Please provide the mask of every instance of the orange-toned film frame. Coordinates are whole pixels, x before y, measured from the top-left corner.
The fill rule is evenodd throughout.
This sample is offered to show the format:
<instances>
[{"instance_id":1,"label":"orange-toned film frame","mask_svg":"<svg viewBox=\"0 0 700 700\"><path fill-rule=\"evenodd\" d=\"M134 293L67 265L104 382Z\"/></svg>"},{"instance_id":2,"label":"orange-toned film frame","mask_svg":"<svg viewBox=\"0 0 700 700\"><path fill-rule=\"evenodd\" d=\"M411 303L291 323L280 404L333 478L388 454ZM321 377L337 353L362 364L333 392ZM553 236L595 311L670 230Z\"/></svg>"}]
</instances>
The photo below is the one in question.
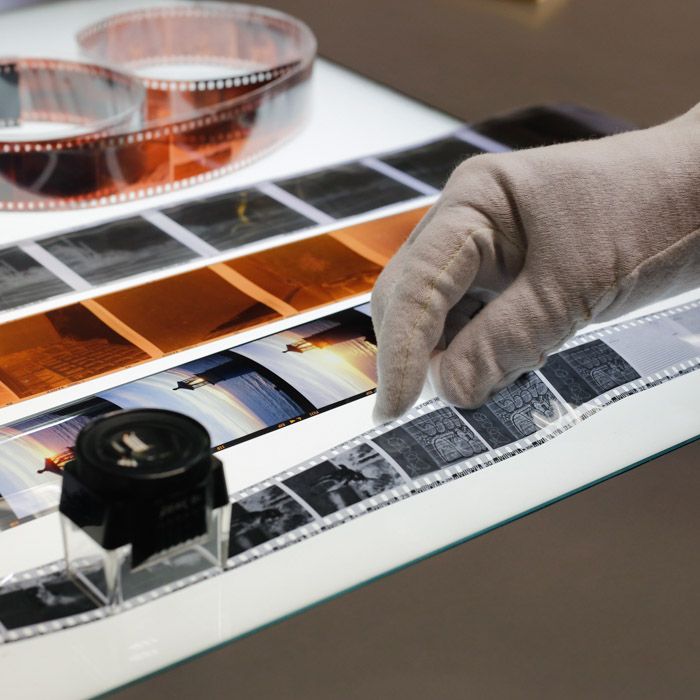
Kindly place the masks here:
<instances>
[{"instance_id":1,"label":"orange-toned film frame","mask_svg":"<svg viewBox=\"0 0 700 700\"><path fill-rule=\"evenodd\" d=\"M363 278L359 287L347 290L339 289L332 300L300 307L275 295L260 282L246 276L235 269L262 256L273 260L295 253L294 248L302 246L312 251L329 241L339 244L349 255L361 257L378 274L428 209L424 205L403 212L340 228L314 237L303 239L248 255L234 257L190 271L160 278L151 282L131 287L114 294L137 292L147 299L149 290L167 280L176 285L184 285L186 277L203 270L211 271L231 289L231 294L242 293L273 311L280 318L290 317L304 311L371 291L376 274ZM89 370L77 381L67 379L51 390L62 388L176 352L211 341L211 337L193 338L181 345L164 350L145 333L135 330L131 324L107 308L104 300L111 295L98 295L69 306L80 306L141 352L144 359L114 367L108 371L91 374ZM46 393L46 389L28 393L17 391L3 367L3 358L7 356L7 347L25 334L28 327L42 317L44 313L29 316L0 325L0 405L5 405ZM342 260L329 260L323 275L330 279L337 278L343 275ZM264 325L268 320L252 319L231 333L222 333L215 338L233 337L242 330ZM139 316L142 310L133 307L129 310ZM140 319L147 326L149 321L143 314Z\"/></svg>"}]
</instances>

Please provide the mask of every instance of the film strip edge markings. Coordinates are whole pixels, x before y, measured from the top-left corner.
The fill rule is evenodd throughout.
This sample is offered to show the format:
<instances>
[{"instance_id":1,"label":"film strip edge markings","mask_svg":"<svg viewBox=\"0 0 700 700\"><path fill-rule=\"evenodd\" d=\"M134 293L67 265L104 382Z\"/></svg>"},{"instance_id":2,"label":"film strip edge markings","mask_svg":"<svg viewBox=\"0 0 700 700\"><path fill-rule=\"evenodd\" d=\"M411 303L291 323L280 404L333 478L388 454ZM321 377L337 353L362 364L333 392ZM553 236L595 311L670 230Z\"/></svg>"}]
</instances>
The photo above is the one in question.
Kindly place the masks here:
<instances>
[{"instance_id":1,"label":"film strip edge markings","mask_svg":"<svg viewBox=\"0 0 700 700\"><path fill-rule=\"evenodd\" d=\"M373 156L361 158L358 162L367 167L408 187L425 196L434 196L439 194L440 190L388 164Z\"/></svg>"}]
</instances>

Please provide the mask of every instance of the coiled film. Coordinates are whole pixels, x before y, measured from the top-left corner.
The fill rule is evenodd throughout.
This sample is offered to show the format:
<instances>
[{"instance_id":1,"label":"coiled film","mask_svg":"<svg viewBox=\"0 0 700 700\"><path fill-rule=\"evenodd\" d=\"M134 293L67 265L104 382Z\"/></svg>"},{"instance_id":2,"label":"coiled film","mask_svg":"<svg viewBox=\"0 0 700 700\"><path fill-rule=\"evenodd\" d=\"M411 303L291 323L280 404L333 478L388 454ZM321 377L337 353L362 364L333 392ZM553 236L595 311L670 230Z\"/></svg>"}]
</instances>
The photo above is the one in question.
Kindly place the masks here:
<instances>
[{"instance_id":1,"label":"coiled film","mask_svg":"<svg viewBox=\"0 0 700 700\"><path fill-rule=\"evenodd\" d=\"M195 5L156 8L120 14L84 29L77 37L82 50L97 64L33 58L0 59L0 125L19 133L0 137L0 210L22 211L95 206L153 196L219 176L247 164L279 145L301 127L307 112L309 83L317 43L307 26L286 14L254 6L203 3ZM206 80L142 78L116 69L132 70L179 65L220 67L224 76ZM21 125L29 121L56 125L71 126L72 135L24 139Z\"/></svg>"}]
</instances>

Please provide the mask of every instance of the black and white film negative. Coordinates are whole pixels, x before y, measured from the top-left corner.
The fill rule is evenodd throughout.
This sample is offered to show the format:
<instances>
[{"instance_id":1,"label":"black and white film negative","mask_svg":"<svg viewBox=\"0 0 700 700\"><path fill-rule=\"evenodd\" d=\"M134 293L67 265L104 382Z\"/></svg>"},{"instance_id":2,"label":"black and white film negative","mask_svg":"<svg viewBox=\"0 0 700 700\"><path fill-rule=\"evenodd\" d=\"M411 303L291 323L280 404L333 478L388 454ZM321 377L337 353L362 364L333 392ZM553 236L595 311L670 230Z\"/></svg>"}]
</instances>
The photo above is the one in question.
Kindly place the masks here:
<instances>
[{"instance_id":1,"label":"black and white film negative","mask_svg":"<svg viewBox=\"0 0 700 700\"><path fill-rule=\"evenodd\" d=\"M259 182L243 189L223 192L201 199L191 199L163 209L152 209L127 218L115 218L92 226L55 231L0 250L0 315L47 300L55 304L78 293L96 292L105 285L152 272L220 259L223 253L268 241L272 245L294 232L338 226L344 219L378 210L414 203L425 198L428 189L433 197L444 184L453 168L465 158L482 152L504 150L500 144L486 140L467 126L445 137L372 157L373 169L358 161L339 163L325 168L300 172L281 180Z\"/></svg>"}]
</instances>

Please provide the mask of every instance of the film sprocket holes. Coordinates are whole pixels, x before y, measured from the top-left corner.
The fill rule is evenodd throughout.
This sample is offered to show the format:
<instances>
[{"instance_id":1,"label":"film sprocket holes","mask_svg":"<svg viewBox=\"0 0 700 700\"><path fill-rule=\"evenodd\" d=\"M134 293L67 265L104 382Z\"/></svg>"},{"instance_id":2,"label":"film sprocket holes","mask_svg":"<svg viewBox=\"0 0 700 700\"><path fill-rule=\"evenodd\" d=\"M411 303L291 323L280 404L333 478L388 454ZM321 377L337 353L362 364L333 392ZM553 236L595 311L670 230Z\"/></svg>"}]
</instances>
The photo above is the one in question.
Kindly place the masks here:
<instances>
[{"instance_id":1,"label":"film sprocket holes","mask_svg":"<svg viewBox=\"0 0 700 700\"><path fill-rule=\"evenodd\" d=\"M22 211L99 206L160 194L220 176L253 162L295 134L305 122L310 104L309 80L316 51L316 40L307 26L290 16L267 8L231 3L204 2L141 9L116 15L84 28L76 37L79 48L93 63L36 58L0 58L0 210ZM158 68L182 66L179 79L161 79ZM39 122L45 134L38 136L21 128L26 122ZM195 79L191 70L198 66L204 70ZM150 78L137 73L144 70L155 71ZM206 65L219 68L209 76ZM79 133L64 134L66 126Z\"/></svg>"},{"instance_id":2,"label":"film sprocket holes","mask_svg":"<svg viewBox=\"0 0 700 700\"><path fill-rule=\"evenodd\" d=\"M158 409L137 409L110 413L88 424L77 437L74 459L66 465L60 504L61 519L67 572L88 595L101 605L116 606L133 596L182 578L184 568L189 574L210 569L223 570L228 556L230 508L222 462L211 455L209 434L200 423L182 414Z\"/></svg>"}]
</instances>

